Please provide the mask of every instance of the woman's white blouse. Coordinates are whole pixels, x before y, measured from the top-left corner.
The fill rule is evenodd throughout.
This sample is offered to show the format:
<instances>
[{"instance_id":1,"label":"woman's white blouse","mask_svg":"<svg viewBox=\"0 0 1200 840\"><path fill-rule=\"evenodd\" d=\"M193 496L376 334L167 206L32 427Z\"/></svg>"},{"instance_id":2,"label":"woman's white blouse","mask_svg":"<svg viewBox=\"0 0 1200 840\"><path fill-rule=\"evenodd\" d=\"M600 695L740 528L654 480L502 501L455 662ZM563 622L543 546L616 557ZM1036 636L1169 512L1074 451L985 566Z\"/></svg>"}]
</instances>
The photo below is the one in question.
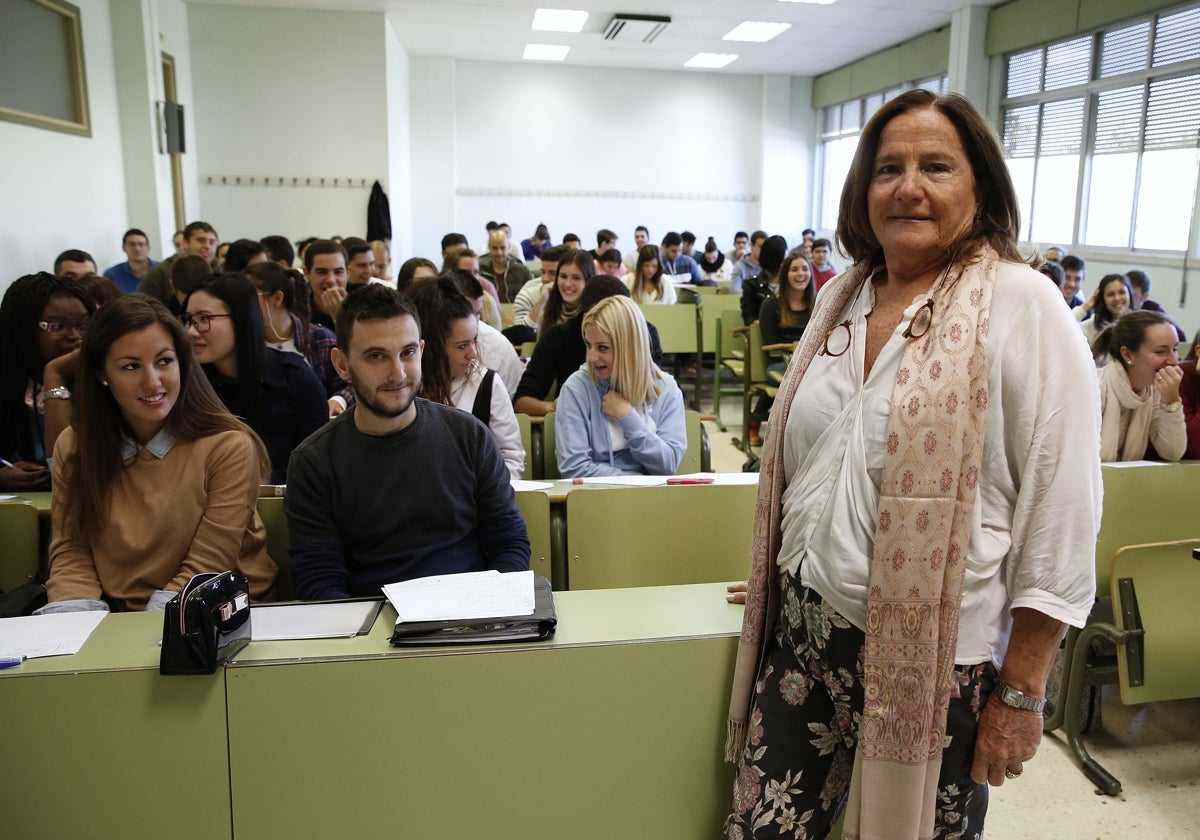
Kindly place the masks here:
<instances>
[{"instance_id":1,"label":"woman's white blouse","mask_svg":"<svg viewBox=\"0 0 1200 840\"><path fill-rule=\"evenodd\" d=\"M1083 626L1094 599L1094 544L1099 525L1102 493L1099 463L1099 397L1094 368L1076 322L1061 304L1061 296L1037 271L1015 264L999 263L990 319L988 421L961 608L957 663L1001 662L1011 624L1009 609L1027 606L1075 626ZM783 522L779 567L793 573L860 629L865 627L867 593L891 399L906 343L902 333L927 295L915 297L863 383L866 319L875 304L870 282L837 320L852 320L852 344L840 357L816 356L796 393L785 429Z\"/></svg>"}]
</instances>

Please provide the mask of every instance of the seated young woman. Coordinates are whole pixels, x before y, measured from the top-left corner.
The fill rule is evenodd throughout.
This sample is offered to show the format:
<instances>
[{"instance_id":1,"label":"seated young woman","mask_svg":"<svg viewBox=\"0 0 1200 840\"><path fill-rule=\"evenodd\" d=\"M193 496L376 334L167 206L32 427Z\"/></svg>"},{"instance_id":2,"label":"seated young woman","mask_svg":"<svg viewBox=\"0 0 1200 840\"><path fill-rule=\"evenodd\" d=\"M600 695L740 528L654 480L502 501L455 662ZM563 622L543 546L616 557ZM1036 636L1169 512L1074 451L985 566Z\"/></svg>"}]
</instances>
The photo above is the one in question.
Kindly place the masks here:
<instances>
[{"instance_id":1,"label":"seated young woman","mask_svg":"<svg viewBox=\"0 0 1200 840\"><path fill-rule=\"evenodd\" d=\"M187 296L183 320L195 355L217 395L233 414L243 419L259 434L266 446L271 462L270 482L285 485L288 461L294 448L330 418L325 388L302 357L265 346L262 316L255 287L241 274L213 275Z\"/></svg>"},{"instance_id":2,"label":"seated young woman","mask_svg":"<svg viewBox=\"0 0 1200 840\"><path fill-rule=\"evenodd\" d=\"M1184 457L1191 460L1200 459L1200 373L1197 369L1197 352L1200 341L1200 331L1194 339L1186 361L1180 364L1181 375L1180 396L1183 406L1187 435L1187 445Z\"/></svg>"},{"instance_id":3,"label":"seated young woman","mask_svg":"<svg viewBox=\"0 0 1200 840\"><path fill-rule=\"evenodd\" d=\"M407 293L417 311L424 346L421 353L421 396L431 401L453 406L474 416L490 428L512 479L522 479L525 466L525 452L510 398L502 377L486 367L486 359L481 359L477 343L479 322L474 313L472 302L460 291L454 277L445 275L410 285Z\"/></svg>"},{"instance_id":4,"label":"seated young woman","mask_svg":"<svg viewBox=\"0 0 1200 840\"><path fill-rule=\"evenodd\" d=\"M801 254L786 257L779 272L781 280L777 293L765 299L760 307L759 320L764 345L798 342L802 336L810 318L815 299L815 288L812 269L809 263Z\"/></svg>"},{"instance_id":5,"label":"seated young woman","mask_svg":"<svg viewBox=\"0 0 1200 840\"><path fill-rule=\"evenodd\" d=\"M1093 346L1095 355L1105 354L1111 361L1099 371L1101 406L1101 460L1105 462L1139 460L1150 457L1172 462L1182 459L1187 443L1184 412L1180 397L1181 371L1176 353L1176 335L1172 323L1159 313L1138 310L1126 313L1102 332Z\"/></svg>"},{"instance_id":6,"label":"seated young woman","mask_svg":"<svg viewBox=\"0 0 1200 840\"><path fill-rule=\"evenodd\" d=\"M563 478L629 474L670 475L676 472L687 446L683 396L675 380L656 367L651 357L648 327L639 307L629 298L614 295L599 302L582 318L582 333L586 350L586 363L564 382L556 406L556 459Z\"/></svg>"},{"instance_id":7,"label":"seated young woman","mask_svg":"<svg viewBox=\"0 0 1200 840\"><path fill-rule=\"evenodd\" d=\"M1132 290L1126 276L1122 274L1110 274L1104 276L1097 287L1082 305L1073 309L1073 313L1080 322L1080 326L1088 343L1094 345L1102 331L1131 309ZM1098 354L1095 359L1098 366L1106 364L1108 355ZM1090 316L1082 317L1086 312L1092 312Z\"/></svg>"},{"instance_id":8,"label":"seated young woman","mask_svg":"<svg viewBox=\"0 0 1200 840\"><path fill-rule=\"evenodd\" d=\"M80 343L96 304L75 280L43 272L18 278L7 288L0 307L0 426L0 492L28 492L49 490L51 478L47 460L52 454L56 438L70 422L70 407Z\"/></svg>"},{"instance_id":9,"label":"seated young woman","mask_svg":"<svg viewBox=\"0 0 1200 840\"><path fill-rule=\"evenodd\" d=\"M331 352L337 341L333 331L310 320L308 282L300 272L283 268L273 261L249 265L243 273L257 291L262 314L266 345L271 349L298 354L306 360L324 388L330 417L340 415L354 400L352 388L337 372L331 360Z\"/></svg>"},{"instance_id":10,"label":"seated young woman","mask_svg":"<svg viewBox=\"0 0 1200 840\"><path fill-rule=\"evenodd\" d=\"M48 604L41 612L101 609L134 610L161 609L196 573L235 570L248 577L252 598L263 598L272 587L277 569L266 551L266 531L256 512L258 489L268 470L266 451L256 433L225 410L195 361L189 340L179 322L162 303L142 295L127 295L104 306L89 325L83 344L76 385L74 424L60 436L54 452L54 501L49 555Z\"/></svg>"},{"instance_id":11,"label":"seated young woman","mask_svg":"<svg viewBox=\"0 0 1200 840\"><path fill-rule=\"evenodd\" d=\"M647 245L639 248L635 269L621 278L630 289L633 300L640 304L673 304L677 302L677 295L674 284L665 279L657 246Z\"/></svg>"},{"instance_id":12,"label":"seated young woman","mask_svg":"<svg viewBox=\"0 0 1200 840\"><path fill-rule=\"evenodd\" d=\"M558 266L555 283L547 294L538 330L539 337L544 336L551 327L565 321L579 313L581 297L586 284L594 275L594 261L588 251L572 250L562 259Z\"/></svg>"}]
</instances>

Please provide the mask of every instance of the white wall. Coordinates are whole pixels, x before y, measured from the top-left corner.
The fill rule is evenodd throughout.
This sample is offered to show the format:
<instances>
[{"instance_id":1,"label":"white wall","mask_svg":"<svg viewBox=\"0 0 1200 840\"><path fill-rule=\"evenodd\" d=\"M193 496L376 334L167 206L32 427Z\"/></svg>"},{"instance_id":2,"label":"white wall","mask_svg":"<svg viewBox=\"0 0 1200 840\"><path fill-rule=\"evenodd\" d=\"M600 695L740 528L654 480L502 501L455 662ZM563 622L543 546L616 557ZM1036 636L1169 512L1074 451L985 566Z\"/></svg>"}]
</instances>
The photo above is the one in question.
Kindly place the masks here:
<instances>
[{"instance_id":1,"label":"white wall","mask_svg":"<svg viewBox=\"0 0 1200 840\"><path fill-rule=\"evenodd\" d=\"M409 60L390 19L384 25L386 64L388 177L386 181L392 220L392 249L393 263L391 269L392 275L403 261L395 258L400 255L407 257L412 248L412 182L409 153L411 128L410 121L409 90L410 86Z\"/></svg>"},{"instance_id":2,"label":"white wall","mask_svg":"<svg viewBox=\"0 0 1200 840\"><path fill-rule=\"evenodd\" d=\"M281 234L293 239L310 235L365 235L367 202L372 181L379 179L387 189L389 109L386 84L385 21L383 14L309 11L189 4L188 11L199 186L199 215L217 228L223 240ZM287 178L289 186L232 186L235 178ZM366 179L366 187L332 186L333 179ZM313 186L290 186L290 178L311 179ZM208 177L231 179L228 186L207 184Z\"/></svg>"},{"instance_id":3,"label":"white wall","mask_svg":"<svg viewBox=\"0 0 1200 840\"><path fill-rule=\"evenodd\" d=\"M568 231L577 233L592 248L596 229L610 227L620 235L619 248L632 248L633 226L644 223L655 240L668 230L691 229L701 240L713 234L724 247L736 229L754 227L760 215L763 104L761 77L682 72L652 72L566 66L459 61L413 57L414 178L420 179L426 162L440 174L437 184L427 178L414 195L414 211L424 215L426 198L431 211L415 240L415 248L436 257L440 235L453 229L465 233L476 247L484 244L484 224L490 219L510 222L517 238L526 238L540 221L547 223L556 242ZM445 189L454 191L453 218L445 216Z\"/></svg>"},{"instance_id":4,"label":"white wall","mask_svg":"<svg viewBox=\"0 0 1200 840\"><path fill-rule=\"evenodd\" d=\"M19 276L41 270L51 271L56 255L67 248L80 248L93 254L102 269L122 258L119 239L126 228L125 192L110 19L108 0L75 0L80 9L92 132L91 138L0 121L0 258L4 267L0 277L0 293Z\"/></svg>"}]
</instances>

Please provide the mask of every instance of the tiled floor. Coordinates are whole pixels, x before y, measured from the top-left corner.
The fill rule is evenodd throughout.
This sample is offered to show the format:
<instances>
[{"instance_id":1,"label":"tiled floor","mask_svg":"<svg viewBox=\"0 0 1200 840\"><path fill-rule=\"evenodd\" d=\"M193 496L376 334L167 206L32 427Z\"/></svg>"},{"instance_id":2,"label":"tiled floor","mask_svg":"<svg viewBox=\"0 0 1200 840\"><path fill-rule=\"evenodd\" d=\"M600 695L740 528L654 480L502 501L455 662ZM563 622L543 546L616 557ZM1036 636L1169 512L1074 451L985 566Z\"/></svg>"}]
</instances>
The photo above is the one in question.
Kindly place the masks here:
<instances>
[{"instance_id":1,"label":"tiled floor","mask_svg":"<svg viewBox=\"0 0 1200 840\"><path fill-rule=\"evenodd\" d=\"M1088 734L1084 740L1093 758L1122 782L1123 792L1115 798L1099 794L1073 762L1064 737L1059 731L1045 735L1037 756L1020 779L991 790L987 840L1155 840L1166 838L1200 838L1200 699L1129 707L1122 705L1116 686L1105 688L1102 731ZM730 424L723 434L708 422L714 471L739 471L747 457L730 442L741 434L740 425ZM740 421L740 405L728 398L722 404L723 419Z\"/></svg>"}]
</instances>

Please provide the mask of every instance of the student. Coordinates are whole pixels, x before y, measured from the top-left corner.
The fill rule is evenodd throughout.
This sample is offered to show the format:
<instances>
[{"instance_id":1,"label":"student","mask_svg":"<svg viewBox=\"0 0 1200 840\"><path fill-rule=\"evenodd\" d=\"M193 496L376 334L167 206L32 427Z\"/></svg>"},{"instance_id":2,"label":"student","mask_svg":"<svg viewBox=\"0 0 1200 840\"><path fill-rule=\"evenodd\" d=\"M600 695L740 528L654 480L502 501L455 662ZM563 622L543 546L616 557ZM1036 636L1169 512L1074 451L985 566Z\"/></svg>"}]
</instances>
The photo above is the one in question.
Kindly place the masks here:
<instances>
[{"instance_id":1,"label":"student","mask_svg":"<svg viewBox=\"0 0 1200 840\"><path fill-rule=\"evenodd\" d=\"M629 298L614 296L597 303L583 318L582 330L587 356L586 364L567 379L559 396L556 417L556 458L563 478L629 474L670 475L676 472L687 446L682 393L674 380L653 364L645 319L637 305Z\"/></svg>"},{"instance_id":2,"label":"student","mask_svg":"<svg viewBox=\"0 0 1200 840\"><path fill-rule=\"evenodd\" d=\"M725 254L720 251L714 237L709 237L705 245L703 254L697 263L706 284L717 285L730 282L732 275L733 263Z\"/></svg>"},{"instance_id":3,"label":"student","mask_svg":"<svg viewBox=\"0 0 1200 840\"><path fill-rule=\"evenodd\" d=\"M293 454L289 487L284 506L288 519L296 594L306 600L376 595L384 584L430 575L482 570L517 571L529 569L530 545L504 462L489 431L464 412L420 398L422 342L412 302L385 286L374 284L347 298L338 315L334 363L356 390L356 405L305 441Z\"/></svg>"},{"instance_id":4,"label":"student","mask_svg":"<svg viewBox=\"0 0 1200 840\"><path fill-rule=\"evenodd\" d=\"M744 325L748 326L758 318L764 300L778 293L779 273L788 250L786 240L781 236L775 235L765 239L759 247L758 257L761 264L761 273L747 279L742 283L741 294L741 309Z\"/></svg>"},{"instance_id":5,"label":"student","mask_svg":"<svg viewBox=\"0 0 1200 840\"><path fill-rule=\"evenodd\" d=\"M549 328L574 316L579 313L581 296L585 285L594 275L594 262L588 251L572 250L566 254L559 263L555 283L547 296L538 330L539 335L544 335Z\"/></svg>"},{"instance_id":6,"label":"student","mask_svg":"<svg viewBox=\"0 0 1200 840\"><path fill-rule=\"evenodd\" d=\"M1082 305L1073 311L1078 319L1080 312L1091 311L1091 315L1081 321L1080 326L1089 344L1094 344L1102 331L1131 309L1132 291L1127 278L1122 274L1110 274L1104 276L1096 289ZM1097 354L1097 366L1103 365L1107 359L1107 354Z\"/></svg>"},{"instance_id":7,"label":"student","mask_svg":"<svg viewBox=\"0 0 1200 840\"><path fill-rule=\"evenodd\" d=\"M437 267L432 261L422 257L412 257L402 264L397 274L395 288L401 292L406 292L410 285L417 280L428 277L435 277L438 273Z\"/></svg>"},{"instance_id":8,"label":"student","mask_svg":"<svg viewBox=\"0 0 1200 840\"><path fill-rule=\"evenodd\" d=\"M158 263L150 258L150 248L148 238L145 232L134 227L125 232L122 241L122 249L127 257L126 261L112 266L104 271L103 276L114 283L124 294L136 291L141 280L150 269Z\"/></svg>"},{"instance_id":9,"label":"student","mask_svg":"<svg viewBox=\"0 0 1200 840\"><path fill-rule=\"evenodd\" d=\"M815 301L814 274L812 267L802 256L794 255L785 259L779 273L781 280L777 293L765 299L760 308L759 319L763 344L794 343L799 341L809 321Z\"/></svg>"},{"instance_id":10,"label":"student","mask_svg":"<svg viewBox=\"0 0 1200 840\"><path fill-rule=\"evenodd\" d=\"M509 394L502 377L486 367L480 358L477 340L480 326L471 304L450 275L416 282L407 293L416 309L424 344L421 361L421 395L430 401L453 406L474 416L490 428L512 478L522 479L525 465L525 452Z\"/></svg>"},{"instance_id":11,"label":"student","mask_svg":"<svg viewBox=\"0 0 1200 840\"><path fill-rule=\"evenodd\" d=\"M341 378L332 364L330 354L336 343L332 330L310 321L308 282L301 273L293 269L285 269L273 261L249 266L243 273L256 289L262 314L266 345L275 350L299 354L307 361L324 388L330 417L340 415L353 401L353 392L348 383Z\"/></svg>"},{"instance_id":12,"label":"student","mask_svg":"<svg viewBox=\"0 0 1200 840\"><path fill-rule=\"evenodd\" d=\"M676 286L665 278L659 256L659 249L652 245L639 248L636 265L633 271L625 275L622 279L630 289L633 300L637 303L674 304L677 300Z\"/></svg>"},{"instance_id":13,"label":"student","mask_svg":"<svg viewBox=\"0 0 1200 840\"><path fill-rule=\"evenodd\" d=\"M6 290L0 308L0 425L0 492L48 490L51 475L45 463L53 451L54 439L70 422L70 403L79 345L96 306L79 284L72 279L44 272L20 277Z\"/></svg>"},{"instance_id":14,"label":"student","mask_svg":"<svg viewBox=\"0 0 1200 840\"><path fill-rule=\"evenodd\" d=\"M252 598L264 598L273 584L276 568L266 551L266 533L255 507L259 487L269 464L259 437L224 409L193 358L190 343L179 323L160 302L138 295L123 297L103 307L89 325L83 345L74 424L60 436L54 455L55 500L49 556L48 603L40 612L161 609L195 574L233 569L248 577Z\"/></svg>"},{"instance_id":15,"label":"student","mask_svg":"<svg viewBox=\"0 0 1200 840\"><path fill-rule=\"evenodd\" d=\"M187 296L183 321L196 356L214 390L229 410L253 428L265 442L271 463L270 484L287 484L288 460L294 448L329 419L329 411L324 387L302 357L265 347L262 317L255 288L240 274L214 275Z\"/></svg>"},{"instance_id":16,"label":"student","mask_svg":"<svg viewBox=\"0 0 1200 840\"><path fill-rule=\"evenodd\" d=\"M1163 315L1149 311L1135 311L1124 315L1101 333L1092 349L1095 355L1107 354L1117 364L1107 364L1100 372L1101 460L1105 462L1139 460L1156 455L1164 461L1179 461L1187 446L1185 419L1180 398L1181 371L1175 350L1176 340L1174 325Z\"/></svg>"}]
</instances>

